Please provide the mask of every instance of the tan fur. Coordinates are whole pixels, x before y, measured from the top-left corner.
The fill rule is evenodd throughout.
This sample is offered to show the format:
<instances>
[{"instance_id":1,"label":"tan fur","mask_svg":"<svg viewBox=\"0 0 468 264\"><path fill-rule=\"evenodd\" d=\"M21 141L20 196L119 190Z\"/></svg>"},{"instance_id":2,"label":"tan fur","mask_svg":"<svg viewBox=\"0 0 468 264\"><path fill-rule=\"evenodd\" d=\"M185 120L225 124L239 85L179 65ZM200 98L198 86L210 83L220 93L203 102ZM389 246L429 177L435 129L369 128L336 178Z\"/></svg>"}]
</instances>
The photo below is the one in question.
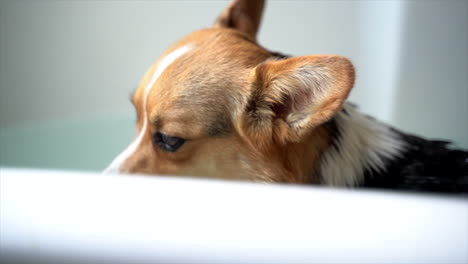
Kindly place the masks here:
<instances>
[{"instance_id":1,"label":"tan fur","mask_svg":"<svg viewBox=\"0 0 468 264\"><path fill-rule=\"evenodd\" d=\"M260 25L263 12L264 4L264 0L248 1L233 1L221 14L217 19L213 27L232 28L236 28L237 30L245 33L254 39L255 39Z\"/></svg>"},{"instance_id":2,"label":"tan fur","mask_svg":"<svg viewBox=\"0 0 468 264\"><path fill-rule=\"evenodd\" d=\"M263 7L263 1L251 1L239 0L233 2L216 21L215 27L194 32L170 47L160 58L163 58L178 48L189 45L193 48L167 67L151 88L147 98L147 108L143 110L144 90L160 60L156 61L144 76L132 99L138 113L137 130L141 132L145 110L148 117L148 125L141 143L135 152L120 167L121 171L133 173L182 175L270 182L308 183L317 182L316 169L322 153L330 144L330 131L326 124L341 107L353 86L354 72L352 64L345 58L333 55L306 56L280 60L272 58L272 54L255 42ZM185 143L177 152L164 152L153 141L153 135L157 132L186 139Z\"/></svg>"}]
</instances>

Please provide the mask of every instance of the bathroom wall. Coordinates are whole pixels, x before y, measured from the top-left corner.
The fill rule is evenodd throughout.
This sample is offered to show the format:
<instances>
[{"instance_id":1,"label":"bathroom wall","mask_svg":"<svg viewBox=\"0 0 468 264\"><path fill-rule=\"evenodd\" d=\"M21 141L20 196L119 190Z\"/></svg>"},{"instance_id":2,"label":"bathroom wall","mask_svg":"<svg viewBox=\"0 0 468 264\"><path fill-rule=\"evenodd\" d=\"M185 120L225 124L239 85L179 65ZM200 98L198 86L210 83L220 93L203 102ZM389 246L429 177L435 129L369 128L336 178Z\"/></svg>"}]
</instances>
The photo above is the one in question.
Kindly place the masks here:
<instances>
[{"instance_id":1,"label":"bathroom wall","mask_svg":"<svg viewBox=\"0 0 468 264\"><path fill-rule=\"evenodd\" d=\"M193 30L210 26L219 12L227 5L228 1L75 1L71 0L53 1L38 0L34 1L1 1L0 7L0 166L40 167L100 171L130 142L134 134L135 113L129 101L129 96L146 70L170 44ZM357 82L349 100L358 104L361 110L397 127L429 137L452 140L456 145L468 148L468 32L468 1L273 1L268 1L259 38L261 44L271 49L294 55L321 54L340 54L350 58L357 68Z\"/></svg>"}]
</instances>

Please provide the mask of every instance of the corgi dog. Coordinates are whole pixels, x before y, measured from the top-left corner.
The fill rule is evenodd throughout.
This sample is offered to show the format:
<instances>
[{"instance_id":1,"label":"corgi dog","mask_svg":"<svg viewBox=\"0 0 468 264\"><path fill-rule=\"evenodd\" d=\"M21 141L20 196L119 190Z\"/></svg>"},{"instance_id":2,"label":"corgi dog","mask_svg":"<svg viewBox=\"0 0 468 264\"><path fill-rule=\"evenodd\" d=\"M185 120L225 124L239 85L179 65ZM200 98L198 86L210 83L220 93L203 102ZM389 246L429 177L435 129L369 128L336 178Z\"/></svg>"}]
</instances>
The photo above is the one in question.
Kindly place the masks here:
<instances>
[{"instance_id":1,"label":"corgi dog","mask_svg":"<svg viewBox=\"0 0 468 264\"><path fill-rule=\"evenodd\" d=\"M398 190L413 190L458 193L468 193L468 151L451 149L448 142L428 140L399 131L364 114L346 100L354 85L355 73L353 65L347 58L337 55L317 55L290 57L267 49L257 43L256 38L262 16L264 0L234 0L219 16L211 28L195 31L169 47L144 75L131 100L137 112L137 135L130 144L106 169L105 173L130 173L164 175L182 175L267 182L306 184L318 184L343 187L368 187Z\"/></svg>"}]
</instances>

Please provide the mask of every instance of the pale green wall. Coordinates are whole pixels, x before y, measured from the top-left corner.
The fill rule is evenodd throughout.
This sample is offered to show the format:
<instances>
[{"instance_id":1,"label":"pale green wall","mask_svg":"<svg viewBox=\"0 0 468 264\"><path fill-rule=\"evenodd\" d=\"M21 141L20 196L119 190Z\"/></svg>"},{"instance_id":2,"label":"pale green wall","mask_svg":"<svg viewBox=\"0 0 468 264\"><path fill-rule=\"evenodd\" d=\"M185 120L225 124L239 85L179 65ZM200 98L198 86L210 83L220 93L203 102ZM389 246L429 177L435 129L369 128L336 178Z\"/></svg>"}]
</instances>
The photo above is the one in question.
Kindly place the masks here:
<instances>
[{"instance_id":1,"label":"pale green wall","mask_svg":"<svg viewBox=\"0 0 468 264\"><path fill-rule=\"evenodd\" d=\"M146 69L167 46L192 30L209 26L227 1L38 1L0 1L0 165L92 170L100 171L129 143L134 134L134 112L128 98ZM468 1L269 1L259 39L260 43L271 49L295 55L318 54L340 54L351 58L357 69L357 81L351 99L360 105L362 110L398 127L427 136L452 139L460 146L468 147L468 29Z\"/></svg>"},{"instance_id":2,"label":"pale green wall","mask_svg":"<svg viewBox=\"0 0 468 264\"><path fill-rule=\"evenodd\" d=\"M102 118L87 118L70 120L43 122L33 122L29 124L0 129L1 150L0 157L2 166L22 167L55 168L94 171L101 171L114 154L122 150L132 139L134 122L129 118L102 116Z\"/></svg>"}]
</instances>

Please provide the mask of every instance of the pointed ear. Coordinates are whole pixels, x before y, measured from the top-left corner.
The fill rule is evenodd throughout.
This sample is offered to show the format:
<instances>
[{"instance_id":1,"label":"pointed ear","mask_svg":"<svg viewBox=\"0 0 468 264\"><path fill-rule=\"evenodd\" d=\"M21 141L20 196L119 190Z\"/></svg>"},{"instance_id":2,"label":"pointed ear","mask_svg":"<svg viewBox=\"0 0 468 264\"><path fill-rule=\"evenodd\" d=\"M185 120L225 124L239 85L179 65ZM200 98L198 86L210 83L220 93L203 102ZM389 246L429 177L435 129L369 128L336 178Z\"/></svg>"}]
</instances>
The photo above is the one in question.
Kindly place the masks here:
<instances>
[{"instance_id":1,"label":"pointed ear","mask_svg":"<svg viewBox=\"0 0 468 264\"><path fill-rule=\"evenodd\" d=\"M354 83L354 69L352 63L344 57L332 55L321 55L317 56L306 56L276 61L267 61L254 68L251 73L252 91L246 107L240 121L241 129L247 137L261 145L273 140L282 144L289 142L298 142L314 128L329 120L340 110Z\"/></svg>"},{"instance_id":2,"label":"pointed ear","mask_svg":"<svg viewBox=\"0 0 468 264\"><path fill-rule=\"evenodd\" d=\"M225 9L217 19L213 27L223 27L236 29L249 35L255 40L261 21L263 10L264 4L264 0L233 0L229 6Z\"/></svg>"}]
</instances>

